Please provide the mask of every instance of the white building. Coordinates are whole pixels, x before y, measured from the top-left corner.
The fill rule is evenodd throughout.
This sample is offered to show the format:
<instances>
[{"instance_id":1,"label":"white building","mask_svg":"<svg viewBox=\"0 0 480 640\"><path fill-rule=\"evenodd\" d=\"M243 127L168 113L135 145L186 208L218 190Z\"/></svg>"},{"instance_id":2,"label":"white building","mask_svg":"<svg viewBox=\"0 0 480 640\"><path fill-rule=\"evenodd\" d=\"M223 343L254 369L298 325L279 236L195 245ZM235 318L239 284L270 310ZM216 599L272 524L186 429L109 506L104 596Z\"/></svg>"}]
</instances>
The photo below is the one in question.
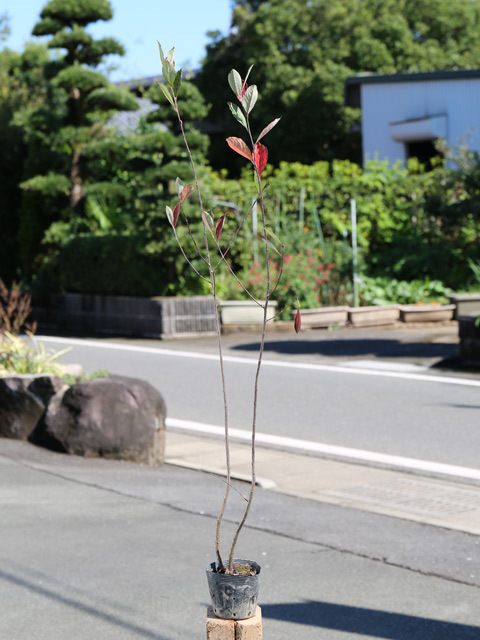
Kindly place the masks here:
<instances>
[{"instance_id":1,"label":"white building","mask_svg":"<svg viewBox=\"0 0 480 640\"><path fill-rule=\"evenodd\" d=\"M473 150L480 151L480 69L419 73L407 73L387 75L360 75L346 79L346 105L362 108L362 135L364 160L377 158L381 160L387 159L391 165L398 160L404 162L411 157L417 157L424 163L437 154L433 144L437 138L444 138L450 147L464 144Z\"/></svg>"}]
</instances>

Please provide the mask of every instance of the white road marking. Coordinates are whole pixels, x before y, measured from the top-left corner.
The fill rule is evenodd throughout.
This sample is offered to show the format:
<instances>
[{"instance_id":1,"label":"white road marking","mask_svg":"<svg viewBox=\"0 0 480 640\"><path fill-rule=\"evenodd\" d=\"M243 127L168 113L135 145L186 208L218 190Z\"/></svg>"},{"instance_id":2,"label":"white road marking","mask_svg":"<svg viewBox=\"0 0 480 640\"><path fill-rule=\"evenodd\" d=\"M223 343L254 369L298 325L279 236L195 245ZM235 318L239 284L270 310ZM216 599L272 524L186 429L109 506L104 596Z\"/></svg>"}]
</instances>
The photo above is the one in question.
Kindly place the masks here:
<instances>
[{"instance_id":1,"label":"white road marking","mask_svg":"<svg viewBox=\"0 0 480 640\"><path fill-rule=\"evenodd\" d=\"M346 366L342 364L330 365L264 359L263 366L327 372L392 378L433 383L450 384L461 386L480 387L480 380L447 376L428 375L371 369L356 367L351 362ZM84 340L72 338L61 338L46 336L36 336L37 341L81 346L86 347L169 356L218 361L218 355L190 351L140 346L141 345L127 345L111 342L105 342L98 340ZM229 356L224 356L224 361L234 363L253 365L257 365L257 360L252 358Z\"/></svg>"},{"instance_id":2,"label":"white road marking","mask_svg":"<svg viewBox=\"0 0 480 640\"><path fill-rule=\"evenodd\" d=\"M414 470L467 479L480 480L480 469L472 468L416 459L345 447L292 438L260 433L256 433L256 444L266 444L278 446L288 450L325 454L359 462L371 462L407 470ZM173 418L166 418L166 427L219 436L224 436L224 427ZM238 440L251 442L251 433L246 430L229 428L229 435Z\"/></svg>"},{"instance_id":3,"label":"white road marking","mask_svg":"<svg viewBox=\"0 0 480 640\"><path fill-rule=\"evenodd\" d=\"M430 368L425 365L418 365L409 363L377 360L361 359L363 360L342 361L341 366L344 367L360 369L367 369L381 371L393 371L403 373L417 373L426 371Z\"/></svg>"}]
</instances>

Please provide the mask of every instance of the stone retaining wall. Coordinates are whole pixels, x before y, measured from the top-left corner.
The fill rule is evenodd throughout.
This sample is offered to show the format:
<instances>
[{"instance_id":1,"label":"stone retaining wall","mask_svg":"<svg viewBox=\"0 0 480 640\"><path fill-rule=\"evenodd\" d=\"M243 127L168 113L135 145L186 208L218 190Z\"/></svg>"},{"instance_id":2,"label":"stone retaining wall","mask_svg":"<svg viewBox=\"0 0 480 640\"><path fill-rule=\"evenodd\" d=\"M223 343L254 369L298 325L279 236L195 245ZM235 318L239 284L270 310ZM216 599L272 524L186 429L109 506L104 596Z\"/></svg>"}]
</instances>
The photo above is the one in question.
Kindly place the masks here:
<instances>
[{"instance_id":1,"label":"stone retaining wall","mask_svg":"<svg viewBox=\"0 0 480 640\"><path fill-rule=\"evenodd\" d=\"M140 297L75 294L54 294L49 297L47 304L40 308L36 307L31 317L39 323L39 330L63 330L86 333L100 333L142 337L171 338L202 334L211 334L215 332L215 311L213 298L208 296L176 297Z\"/></svg>"}]
</instances>

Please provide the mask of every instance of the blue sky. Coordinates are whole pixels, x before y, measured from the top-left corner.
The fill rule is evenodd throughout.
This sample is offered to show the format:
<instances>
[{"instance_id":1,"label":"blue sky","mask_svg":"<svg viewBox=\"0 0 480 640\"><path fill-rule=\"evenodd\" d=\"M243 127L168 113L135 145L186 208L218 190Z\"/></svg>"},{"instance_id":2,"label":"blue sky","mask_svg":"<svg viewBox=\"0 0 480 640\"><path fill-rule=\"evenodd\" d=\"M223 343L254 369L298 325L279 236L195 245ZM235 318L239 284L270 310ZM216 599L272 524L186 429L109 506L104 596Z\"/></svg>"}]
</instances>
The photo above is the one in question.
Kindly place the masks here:
<instances>
[{"instance_id":1,"label":"blue sky","mask_svg":"<svg viewBox=\"0 0 480 640\"><path fill-rule=\"evenodd\" d=\"M109 57L109 63L117 65L118 69L109 74L112 81L127 80L144 76L160 75L160 68L157 41L160 41L165 51L175 45L177 66L196 68L205 53L205 47L209 40L205 32L218 30L225 34L229 31L232 0L110 0L115 14L113 20L106 22L99 22L90 26L89 31L96 37L111 36L116 38L126 47L126 54L123 58L116 56ZM16 50L22 50L26 41L30 39L33 26L38 20L41 11L47 0L1 0L0 5L0 14L8 13L11 34L0 47L6 46Z\"/></svg>"}]
</instances>

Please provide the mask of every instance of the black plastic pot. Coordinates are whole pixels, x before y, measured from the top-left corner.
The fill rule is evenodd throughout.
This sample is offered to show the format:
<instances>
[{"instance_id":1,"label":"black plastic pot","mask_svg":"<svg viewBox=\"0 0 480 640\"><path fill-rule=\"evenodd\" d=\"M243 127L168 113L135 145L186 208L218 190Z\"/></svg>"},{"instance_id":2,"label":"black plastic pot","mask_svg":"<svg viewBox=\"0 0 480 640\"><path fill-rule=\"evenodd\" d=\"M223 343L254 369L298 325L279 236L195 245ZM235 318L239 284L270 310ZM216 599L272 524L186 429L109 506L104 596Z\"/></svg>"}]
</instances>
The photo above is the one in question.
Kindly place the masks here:
<instances>
[{"instance_id":1,"label":"black plastic pot","mask_svg":"<svg viewBox=\"0 0 480 640\"><path fill-rule=\"evenodd\" d=\"M234 563L237 563L250 566L256 571L256 575L229 575L216 572L216 564L214 561L207 569L207 577L213 609L216 616L223 619L239 620L253 617L256 611L259 586L259 580L260 566L256 563L252 561L240 559L234 559Z\"/></svg>"}]
</instances>

